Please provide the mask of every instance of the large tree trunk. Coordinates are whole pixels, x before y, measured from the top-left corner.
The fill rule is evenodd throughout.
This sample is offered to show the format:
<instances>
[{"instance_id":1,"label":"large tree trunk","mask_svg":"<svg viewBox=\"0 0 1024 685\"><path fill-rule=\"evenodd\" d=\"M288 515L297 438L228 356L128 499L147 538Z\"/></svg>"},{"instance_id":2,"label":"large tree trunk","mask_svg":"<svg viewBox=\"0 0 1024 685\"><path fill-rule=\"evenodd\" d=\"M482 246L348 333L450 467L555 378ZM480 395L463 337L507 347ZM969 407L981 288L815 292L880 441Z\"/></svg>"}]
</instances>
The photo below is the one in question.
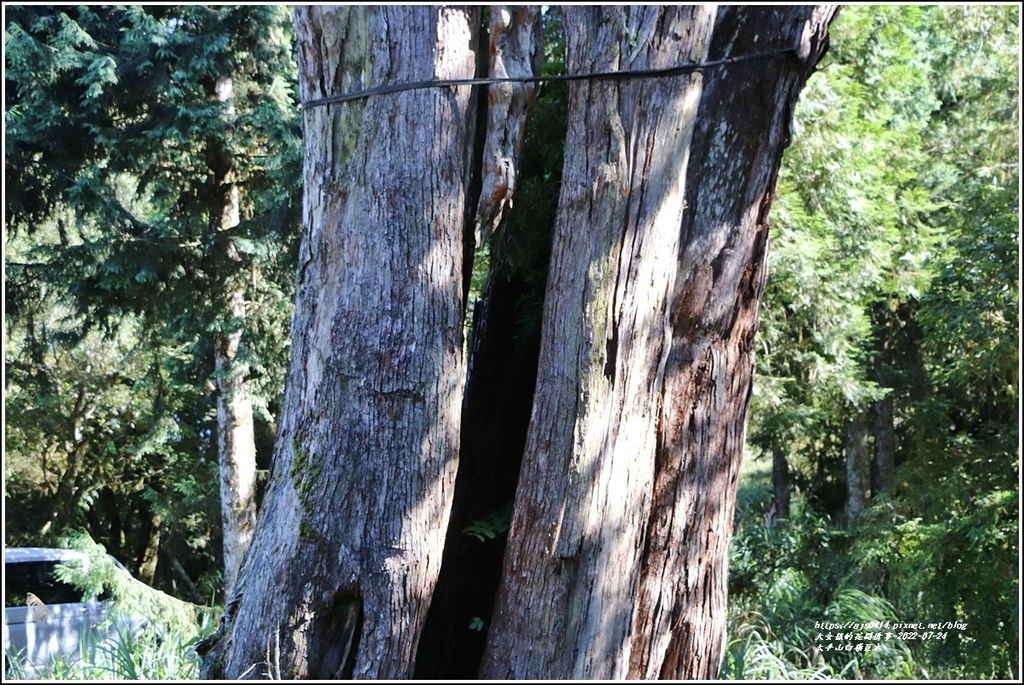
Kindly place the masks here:
<instances>
[{"instance_id":1,"label":"large tree trunk","mask_svg":"<svg viewBox=\"0 0 1024 685\"><path fill-rule=\"evenodd\" d=\"M570 88L566 156L547 292L536 394L500 588L481 673L485 678L622 678L628 662L623 653L629 635L631 601L637 582L638 540L643 534L656 446L656 417L668 295L678 247L686 158L699 99L700 75L662 81L584 82ZM571 73L653 68L704 60L714 17L713 10L702 8L565 8L566 68ZM629 40L642 30L648 31L631 56Z\"/></svg>"},{"instance_id":2,"label":"large tree trunk","mask_svg":"<svg viewBox=\"0 0 1024 685\"><path fill-rule=\"evenodd\" d=\"M304 223L292 330L293 352L270 480L255 535L217 642L204 664L205 677L411 678L415 648L438 572L457 460L462 382L462 252L470 88L460 87L414 90L306 109L304 124ZM301 94L305 101L386 84L474 76L477 11L423 6L302 7L294 9L299 52Z\"/></svg>"},{"instance_id":3,"label":"large tree trunk","mask_svg":"<svg viewBox=\"0 0 1024 685\"><path fill-rule=\"evenodd\" d=\"M801 85L823 51L833 7L725 7L717 13L711 7L566 7L567 70L575 72L654 68L796 47L796 52L674 78L579 84L571 89L566 161L548 287L537 389L499 594L481 674L489 678L716 678L725 632L726 564L753 366L753 342L765 270L768 210L794 104Z\"/></svg>"}]
</instances>

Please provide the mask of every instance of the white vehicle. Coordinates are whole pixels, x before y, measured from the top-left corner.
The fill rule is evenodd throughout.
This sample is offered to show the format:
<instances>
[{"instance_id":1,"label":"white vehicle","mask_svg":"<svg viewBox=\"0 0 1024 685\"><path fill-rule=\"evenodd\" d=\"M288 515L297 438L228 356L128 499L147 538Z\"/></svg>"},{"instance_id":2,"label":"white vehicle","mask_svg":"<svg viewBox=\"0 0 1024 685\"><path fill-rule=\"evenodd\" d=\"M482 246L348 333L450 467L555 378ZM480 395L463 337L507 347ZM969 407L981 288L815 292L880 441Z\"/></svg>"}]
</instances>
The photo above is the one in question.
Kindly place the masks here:
<instances>
[{"instance_id":1,"label":"white vehicle","mask_svg":"<svg viewBox=\"0 0 1024 685\"><path fill-rule=\"evenodd\" d=\"M77 657L82 641L102 639L103 635L98 627L108 616L111 603L100 597L86 597L75 587L59 580L56 570L59 565L88 565L88 556L72 550L45 548L4 548L4 622L3 635L5 655L29 666L43 666L58 654Z\"/></svg>"}]
</instances>

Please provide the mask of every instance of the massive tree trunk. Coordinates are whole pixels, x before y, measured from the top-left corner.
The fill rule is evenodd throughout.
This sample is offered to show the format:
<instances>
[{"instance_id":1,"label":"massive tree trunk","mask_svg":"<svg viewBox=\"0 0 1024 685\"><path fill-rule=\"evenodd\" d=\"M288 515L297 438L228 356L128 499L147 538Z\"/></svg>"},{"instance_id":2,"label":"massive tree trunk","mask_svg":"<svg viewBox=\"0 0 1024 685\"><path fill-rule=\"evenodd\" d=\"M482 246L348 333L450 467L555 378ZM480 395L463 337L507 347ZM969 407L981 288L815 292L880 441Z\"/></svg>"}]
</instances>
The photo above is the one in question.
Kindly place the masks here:
<instances>
[{"instance_id":1,"label":"massive tree trunk","mask_svg":"<svg viewBox=\"0 0 1024 685\"><path fill-rule=\"evenodd\" d=\"M462 382L462 264L470 87L413 90L306 109L304 124L304 223L292 330L293 352L270 479L255 536L217 641L204 664L204 677L361 678L410 678L416 645L439 568L457 460ZM302 99L307 101L387 84L474 76L477 11L423 6L302 7L295 7Z\"/></svg>"},{"instance_id":2,"label":"massive tree trunk","mask_svg":"<svg viewBox=\"0 0 1024 685\"><path fill-rule=\"evenodd\" d=\"M651 516L644 542L644 570L633 620L634 641L631 647L630 676L643 677L717 679L725 641L727 610L728 548L733 528L736 489L755 365L754 344L767 266L769 213L784 148L789 144L793 110L804 82L827 48L827 32L839 6L727 6L718 11L710 59L738 58L792 48L784 57L755 59L706 73L686 183L686 201L679 257L670 310L671 345L667 356Z\"/></svg>"},{"instance_id":3,"label":"massive tree trunk","mask_svg":"<svg viewBox=\"0 0 1024 685\"><path fill-rule=\"evenodd\" d=\"M567 70L577 72L653 68L795 48L793 52L672 78L582 83L571 88L567 150L546 303L537 389L498 598L481 673L487 678L715 678L724 640L728 545L753 367L753 342L765 272L768 210L794 104L802 83L822 53L834 7L725 7L658 7L566 7Z\"/></svg>"},{"instance_id":4,"label":"massive tree trunk","mask_svg":"<svg viewBox=\"0 0 1024 685\"><path fill-rule=\"evenodd\" d=\"M570 87L566 158L548 283L536 394L500 588L481 675L488 678L622 678L628 663L622 653L629 636L631 600L637 581L638 539L643 535L656 445L656 417L668 295L678 246L686 159L700 95L699 74L658 81L586 82ZM565 8L566 70L575 73L662 67L704 60L715 14L707 8ZM646 31L634 50L628 43Z\"/></svg>"}]
</instances>

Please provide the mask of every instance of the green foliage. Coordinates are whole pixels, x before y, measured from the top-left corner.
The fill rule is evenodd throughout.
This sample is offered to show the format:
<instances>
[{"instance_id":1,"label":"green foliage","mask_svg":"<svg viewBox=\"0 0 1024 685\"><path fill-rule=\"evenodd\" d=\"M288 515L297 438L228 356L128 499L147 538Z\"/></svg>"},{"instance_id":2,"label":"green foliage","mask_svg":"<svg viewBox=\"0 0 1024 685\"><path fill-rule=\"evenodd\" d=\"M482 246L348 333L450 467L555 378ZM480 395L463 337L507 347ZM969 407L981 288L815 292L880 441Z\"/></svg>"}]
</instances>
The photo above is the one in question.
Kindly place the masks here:
<instances>
[{"instance_id":1,"label":"green foliage","mask_svg":"<svg viewBox=\"0 0 1024 685\"><path fill-rule=\"evenodd\" d=\"M860 644L872 644L871 651L839 651L827 649L832 632L824 624L865 626L892 624L901 620L892 604L862 579L856 564L857 555L850 552L859 537L812 510L802 498L794 500L791 518L770 528L756 519L753 511L739 513L744 526L733 540L730 556L731 641L722 676L738 677L748 669L776 669L775 677L794 677L783 674L793 672L802 676L827 674L842 677L845 673L868 678L913 678L919 673L909 646L897 636L879 640L859 640ZM855 645L855 640L837 639L830 644ZM865 627L851 634L868 632Z\"/></svg>"},{"instance_id":2,"label":"green foliage","mask_svg":"<svg viewBox=\"0 0 1024 685\"><path fill-rule=\"evenodd\" d=\"M726 648L719 676L720 680L820 680L833 678L834 670L830 665L823 662L819 654L812 649L810 653L779 639L760 616L747 616L745 621L737 623L735 615L731 619L728 633L733 636ZM856 662L852 661L838 673L843 674Z\"/></svg>"},{"instance_id":3,"label":"green foliage","mask_svg":"<svg viewBox=\"0 0 1024 685\"><path fill-rule=\"evenodd\" d=\"M940 102L934 91L935 54L927 49L927 12L917 7L846 8L832 30L829 57L803 90L794 121L794 140L780 176L773 216L771 271L764 298L757 386L752 423L752 442L766 450L781 449L798 475L820 478L824 472L842 471L842 428L846 419L886 395L872 375L876 309L916 300L928 286L934 268L929 261L941 237L929 217L944 203L922 180L931 162L925 149L925 135Z\"/></svg>"},{"instance_id":4,"label":"green foliage","mask_svg":"<svg viewBox=\"0 0 1024 685\"><path fill-rule=\"evenodd\" d=\"M201 625L216 616L214 610L194 605L152 588L137 580L116 565L103 546L97 543L84 531L76 531L68 538L63 546L85 553L89 562L83 566L62 565L56 570L59 579L80 588L85 596L111 596L113 600L111 619L115 622L126 622L134 616L141 616L148 622L149 626L158 632L170 631L182 634L197 634Z\"/></svg>"},{"instance_id":5,"label":"green foliage","mask_svg":"<svg viewBox=\"0 0 1024 685\"><path fill-rule=\"evenodd\" d=\"M82 642L78 655L57 657L43 669L28 670L17 662L16 655L8 654L6 679L13 680L39 679L50 680L95 681L100 682L153 680L158 681L195 680L199 678L200 659L193 650L193 638L175 633L156 634L151 631L138 634L122 629L102 640Z\"/></svg>"},{"instance_id":6,"label":"green foliage","mask_svg":"<svg viewBox=\"0 0 1024 685\"><path fill-rule=\"evenodd\" d=\"M795 499L791 518L766 528L758 512L765 504L750 492L742 499L730 556L730 642L723 667L723 678L742 677L807 677L815 667L837 677L914 678L1011 678L1017 669L1018 579L1019 493L1009 490L981 498L974 513L933 523L905 516L893 500L881 496L858 517L855 528L840 527L811 510L803 498ZM850 658L850 653L820 652L823 634L815 623L839 624L902 623L922 625L921 631L942 635L925 640L883 640L879 649ZM965 624L964 630L928 626L953 622ZM801 675L787 675L781 664Z\"/></svg>"},{"instance_id":7,"label":"green foliage","mask_svg":"<svg viewBox=\"0 0 1024 685\"><path fill-rule=\"evenodd\" d=\"M481 542L494 539L500 535L508 532L511 523L512 505L510 503L502 509L494 512L481 519L475 520L468 526L464 528L462 532L475 538Z\"/></svg>"},{"instance_id":8,"label":"green foliage","mask_svg":"<svg viewBox=\"0 0 1024 685\"><path fill-rule=\"evenodd\" d=\"M998 490L975 501L975 511L933 523L901 515L893 502L882 498L859 519L851 555L863 580L886 592L906 622L927 624L957 621L966 625L965 630L949 630L946 639L927 641L912 645L919 662L929 664L932 674L953 678L1012 678L1017 670L1019 610L1018 606L1019 584L1017 542L1019 535L1019 492Z\"/></svg>"},{"instance_id":9,"label":"green foliage","mask_svg":"<svg viewBox=\"0 0 1024 685\"><path fill-rule=\"evenodd\" d=\"M239 330L245 333L235 364L246 365L252 385L259 453L267 461L286 366L300 186L300 127L290 13L282 6L17 6L5 12L6 155L5 332L9 461L5 458L6 498L18 515L8 520L7 541L45 545L66 529L85 526L130 564L142 558L151 527L163 527L163 558L181 559L205 594L218 577L219 531L213 348L217 337ZM240 222L232 228L222 220L227 188L240 189ZM161 585L172 589L180 578L161 563ZM229 294L242 293L245 317L232 314Z\"/></svg>"},{"instance_id":10,"label":"green foliage","mask_svg":"<svg viewBox=\"0 0 1024 685\"><path fill-rule=\"evenodd\" d=\"M740 615L763 615L766 626L754 631L779 658L807 652L806 622L815 615L881 616L887 612L909 623L962 622L969 626L941 640L908 642L891 653L872 653L873 663L859 656L850 675L1010 678L1018 672L1017 593L1019 446L1019 7L847 6L832 29L830 54L803 91L773 210L772 268L765 295L750 436L754 454L784 454L797 492L789 521L767 530L749 503L739 510L731 580ZM891 402L896 469L887 494L878 494L856 521L838 527L828 517L841 511L844 486L844 426L850 417L879 406L882 397ZM876 447L885 433L884 421L871 428ZM738 639L751 629L741 619L734 628ZM835 675L846 667L825 659Z\"/></svg>"}]
</instances>

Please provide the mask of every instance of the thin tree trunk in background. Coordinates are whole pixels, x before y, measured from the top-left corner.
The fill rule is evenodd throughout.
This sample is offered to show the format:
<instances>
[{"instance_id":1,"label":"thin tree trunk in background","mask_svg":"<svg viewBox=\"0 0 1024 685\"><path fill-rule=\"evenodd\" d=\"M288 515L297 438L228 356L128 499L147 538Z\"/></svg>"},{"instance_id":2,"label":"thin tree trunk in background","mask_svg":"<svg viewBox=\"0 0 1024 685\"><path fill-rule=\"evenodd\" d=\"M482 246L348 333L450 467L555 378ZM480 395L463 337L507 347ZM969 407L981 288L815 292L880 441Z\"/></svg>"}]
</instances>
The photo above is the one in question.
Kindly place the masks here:
<instances>
[{"instance_id":1,"label":"thin tree trunk in background","mask_svg":"<svg viewBox=\"0 0 1024 685\"><path fill-rule=\"evenodd\" d=\"M823 50L834 7L735 7L715 8L667 7L565 8L568 71L653 68L797 47L797 52L673 79L588 83L572 86L561 200L550 273L536 395L499 595L481 673L484 678L717 678L725 633L728 547L753 367L753 343L765 273L768 210L797 94Z\"/></svg>"},{"instance_id":2,"label":"thin tree trunk in background","mask_svg":"<svg viewBox=\"0 0 1024 685\"><path fill-rule=\"evenodd\" d=\"M894 399L891 391L893 382L891 376L892 352L894 334L893 329L899 324L896 312L890 310L887 302L881 304L875 318L878 331L878 337L871 378L882 388L891 390L886 396L874 403L872 432L874 437L874 464L872 486L872 496L888 491L893 477L895 461L895 452Z\"/></svg>"},{"instance_id":3,"label":"thin tree trunk in background","mask_svg":"<svg viewBox=\"0 0 1024 685\"><path fill-rule=\"evenodd\" d=\"M224 624L203 666L203 677L346 678L399 679L412 677L416 646L438 574L458 456L460 410L464 377L462 268L470 87L412 90L306 109L304 116L304 221L292 332L292 356L270 479L253 542L244 562L235 598L225 609ZM314 6L294 8L303 102L387 84L474 76L478 10L419 6Z\"/></svg>"},{"instance_id":4,"label":"thin tree trunk in background","mask_svg":"<svg viewBox=\"0 0 1024 685\"><path fill-rule=\"evenodd\" d=\"M161 515L151 511L148 516L140 522L139 541L139 554L137 568L137 575L139 580L148 585L153 585L156 575L159 557L161 538ZM149 506L144 506L143 511L149 510Z\"/></svg>"},{"instance_id":5,"label":"thin tree trunk in background","mask_svg":"<svg viewBox=\"0 0 1024 685\"><path fill-rule=\"evenodd\" d=\"M198 588L184 567L171 550L166 545L160 550L164 557L170 564L171 568L185 587L189 601L198 604L203 604L209 601ZM178 595L178 592L173 593Z\"/></svg>"},{"instance_id":6,"label":"thin tree trunk in background","mask_svg":"<svg viewBox=\"0 0 1024 685\"><path fill-rule=\"evenodd\" d=\"M874 403L873 411L873 429L875 445L872 496L888 492L893 478L895 458L895 433L893 413L894 409L892 394Z\"/></svg>"},{"instance_id":7,"label":"thin tree trunk in background","mask_svg":"<svg viewBox=\"0 0 1024 685\"><path fill-rule=\"evenodd\" d=\"M777 445L772 447L772 471L773 495L775 506L774 519L788 519L790 514L790 487L789 470L785 451Z\"/></svg>"},{"instance_id":8,"label":"thin tree trunk in background","mask_svg":"<svg viewBox=\"0 0 1024 685\"><path fill-rule=\"evenodd\" d=\"M847 421L844 429L847 484L847 497L845 511L847 523L852 523L861 510L871 501L871 483L870 422L866 409Z\"/></svg>"},{"instance_id":9,"label":"thin tree trunk in background","mask_svg":"<svg viewBox=\"0 0 1024 685\"><path fill-rule=\"evenodd\" d=\"M235 360L242 335L241 329L217 337L215 345L215 366L218 390L217 402L218 442L225 581L225 598L232 595L242 560L251 542L256 520L256 455L253 412L248 366ZM241 292L235 291L229 295L228 308L233 319L240 320L245 316L245 303Z\"/></svg>"},{"instance_id":10,"label":"thin tree trunk in background","mask_svg":"<svg viewBox=\"0 0 1024 685\"><path fill-rule=\"evenodd\" d=\"M83 494L78 482L89 448L90 442L85 432L85 424L93 415L95 408L88 401L88 394L85 387L80 386L77 391L75 404L70 417L70 436L64 441L63 448L66 454L66 465L61 475L51 501L51 513L39 531L39 537L43 538L48 535L56 522L59 533L62 523L61 519L67 516L66 512L72 512L78 509L78 504Z\"/></svg>"},{"instance_id":11,"label":"thin tree trunk in background","mask_svg":"<svg viewBox=\"0 0 1024 685\"><path fill-rule=\"evenodd\" d=\"M256 520L256 455L254 422L248 365L237 359L246 309L244 294L237 280L229 277L224 280L227 287L225 307L227 321L222 322L223 330L215 336L214 346L217 404L218 444L223 545L225 598L231 598L242 560L251 542ZM218 232L235 228L240 223L240 192L234 181L233 161L230 152L221 141L211 141L209 157L216 192L220 193ZM233 78L223 75L216 84L216 97L225 107L225 117L230 121L234 116L233 97ZM227 262L240 263L241 257L229 238L227 244Z\"/></svg>"}]
</instances>

